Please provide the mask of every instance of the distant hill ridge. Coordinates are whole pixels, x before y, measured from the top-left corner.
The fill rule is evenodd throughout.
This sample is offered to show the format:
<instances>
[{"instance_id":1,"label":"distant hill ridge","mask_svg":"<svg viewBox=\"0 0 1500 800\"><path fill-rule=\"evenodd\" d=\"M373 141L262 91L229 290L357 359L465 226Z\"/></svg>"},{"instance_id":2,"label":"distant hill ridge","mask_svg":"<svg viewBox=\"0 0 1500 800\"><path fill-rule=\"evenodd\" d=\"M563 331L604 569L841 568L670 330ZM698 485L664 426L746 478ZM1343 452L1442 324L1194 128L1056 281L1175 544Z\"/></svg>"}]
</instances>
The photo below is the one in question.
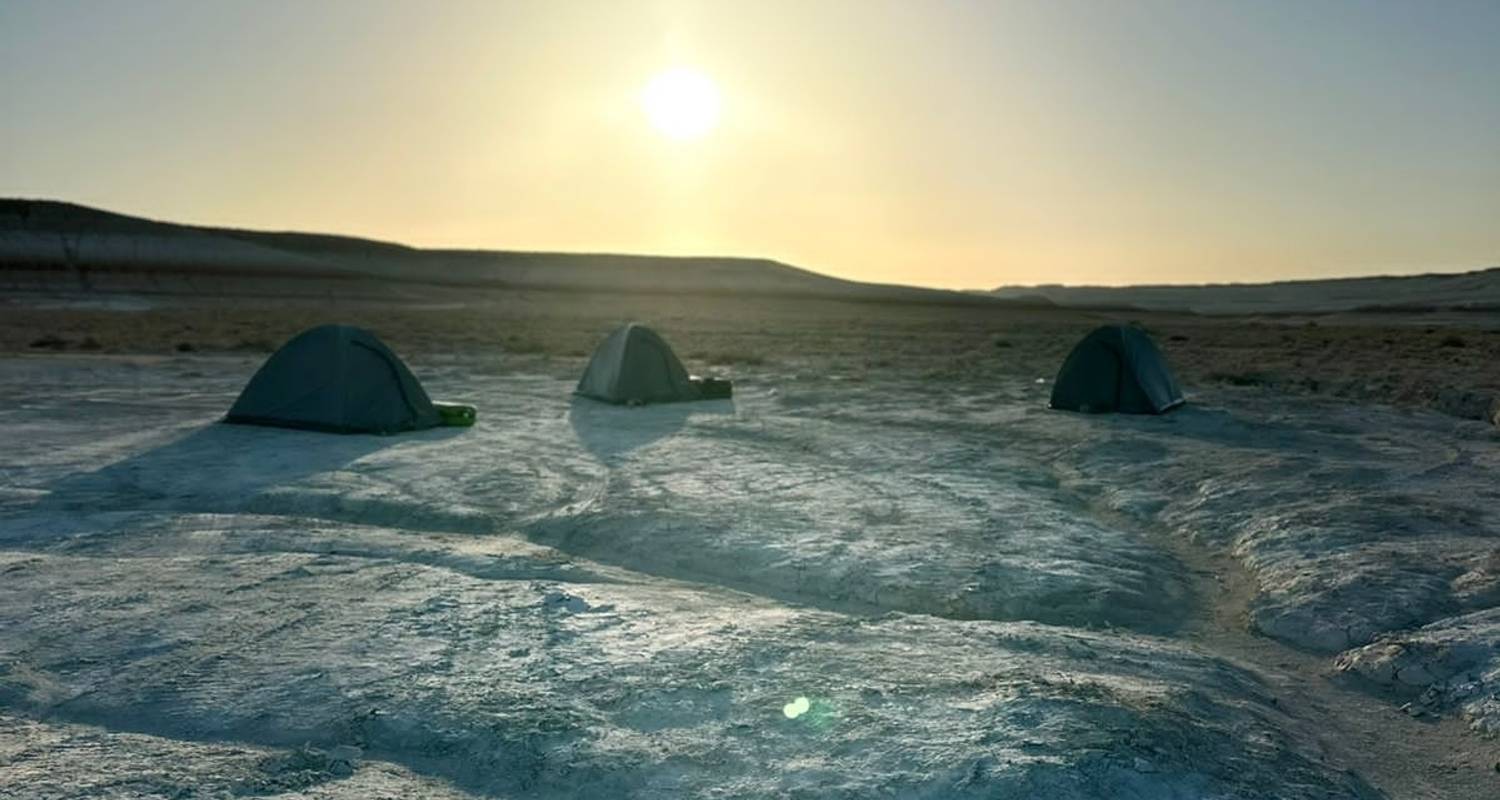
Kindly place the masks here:
<instances>
[{"instance_id":1,"label":"distant hill ridge","mask_svg":"<svg viewBox=\"0 0 1500 800\"><path fill-rule=\"evenodd\" d=\"M1047 285L997 288L990 293L1006 299L1050 301L1060 306L1084 309L1136 309L1144 311L1175 311L1208 314L1246 314L1329 313L1349 311L1418 312L1437 311L1500 312L1500 266L1466 272L1301 280L1254 284L1150 285L1115 287Z\"/></svg>"},{"instance_id":2,"label":"distant hill ridge","mask_svg":"<svg viewBox=\"0 0 1500 800\"><path fill-rule=\"evenodd\" d=\"M397 243L333 234L251 230L161 222L60 201L31 199L0 199L0 274L77 274L80 287L98 285L86 277L99 272L246 278L304 278L375 281L382 285L481 286L560 290L784 295L922 302L1060 306L1103 311L1172 311L1208 314L1275 314L1356 311L1414 312L1431 311L1500 312L1500 267L1462 273L1288 281L1262 284L1157 285L1121 287L1060 286L1001 287L990 292L962 292L842 280L768 259L701 256L675 256L417 248Z\"/></svg>"},{"instance_id":3,"label":"distant hill ridge","mask_svg":"<svg viewBox=\"0 0 1500 800\"><path fill-rule=\"evenodd\" d=\"M161 222L59 201L0 198L0 270L57 270L236 275L254 277L368 279L438 285L471 285L550 289L810 295L867 299L976 303L1001 302L988 295L841 280L768 259L417 248L390 242L330 234L260 231Z\"/></svg>"}]
</instances>

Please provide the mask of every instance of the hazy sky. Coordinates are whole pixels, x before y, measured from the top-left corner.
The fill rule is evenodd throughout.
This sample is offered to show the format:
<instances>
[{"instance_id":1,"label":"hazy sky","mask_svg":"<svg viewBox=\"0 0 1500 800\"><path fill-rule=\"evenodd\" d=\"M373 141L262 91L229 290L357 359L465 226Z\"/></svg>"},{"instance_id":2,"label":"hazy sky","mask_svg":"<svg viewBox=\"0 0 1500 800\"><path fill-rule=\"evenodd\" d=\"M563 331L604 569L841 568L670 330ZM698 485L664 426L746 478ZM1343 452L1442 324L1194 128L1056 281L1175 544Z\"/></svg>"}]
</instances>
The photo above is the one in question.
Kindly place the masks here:
<instances>
[{"instance_id":1,"label":"hazy sky","mask_svg":"<svg viewBox=\"0 0 1500 800\"><path fill-rule=\"evenodd\" d=\"M420 245L768 256L841 277L959 287L1038 282L1099 283L1214 281L1469 268L1500 264L1500 0L1083 2L765 2L376 2L0 0L0 195L59 198L173 221L351 233ZM651 127L639 106L642 90L655 74L675 67L697 70L717 84L723 111L717 127L698 141L675 141Z\"/></svg>"}]
</instances>

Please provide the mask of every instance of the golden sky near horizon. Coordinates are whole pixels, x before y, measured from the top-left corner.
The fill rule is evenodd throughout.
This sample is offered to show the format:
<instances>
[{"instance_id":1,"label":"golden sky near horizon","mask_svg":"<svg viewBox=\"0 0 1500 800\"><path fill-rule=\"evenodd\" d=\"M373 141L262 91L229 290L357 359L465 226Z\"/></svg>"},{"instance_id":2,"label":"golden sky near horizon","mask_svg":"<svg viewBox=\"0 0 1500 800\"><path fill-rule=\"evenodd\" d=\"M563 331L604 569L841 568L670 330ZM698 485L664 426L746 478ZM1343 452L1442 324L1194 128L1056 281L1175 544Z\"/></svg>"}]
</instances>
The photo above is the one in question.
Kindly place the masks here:
<instances>
[{"instance_id":1,"label":"golden sky near horizon","mask_svg":"<svg viewBox=\"0 0 1500 800\"><path fill-rule=\"evenodd\" d=\"M344 233L431 246L765 256L841 277L951 287L1010 284L1234 281L1474 268L1500 261L1500 4L1103 2L445 2L110 2L0 3L0 187L0 195L57 198L171 221Z\"/></svg>"}]
</instances>

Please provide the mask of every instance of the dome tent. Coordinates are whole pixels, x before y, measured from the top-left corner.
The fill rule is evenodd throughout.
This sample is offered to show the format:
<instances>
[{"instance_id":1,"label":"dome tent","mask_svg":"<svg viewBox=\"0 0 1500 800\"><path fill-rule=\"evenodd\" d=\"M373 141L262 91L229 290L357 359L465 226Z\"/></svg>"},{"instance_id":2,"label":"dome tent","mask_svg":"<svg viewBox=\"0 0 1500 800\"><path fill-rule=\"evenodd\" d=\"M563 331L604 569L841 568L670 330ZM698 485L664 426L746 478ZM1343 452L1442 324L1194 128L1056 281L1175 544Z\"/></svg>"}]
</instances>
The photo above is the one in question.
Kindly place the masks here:
<instances>
[{"instance_id":1,"label":"dome tent","mask_svg":"<svg viewBox=\"0 0 1500 800\"><path fill-rule=\"evenodd\" d=\"M576 394L611 403L634 404L698 400L702 395L668 344L651 329L637 323L629 323L616 330L596 348L575 390Z\"/></svg>"},{"instance_id":2,"label":"dome tent","mask_svg":"<svg viewBox=\"0 0 1500 800\"><path fill-rule=\"evenodd\" d=\"M346 433L390 433L435 427L443 423L442 416L404 362L370 332L353 326L323 325L299 334L276 351L251 379L224 419L228 423L263 425Z\"/></svg>"},{"instance_id":3,"label":"dome tent","mask_svg":"<svg viewBox=\"0 0 1500 800\"><path fill-rule=\"evenodd\" d=\"M1082 339L1066 358L1054 382L1050 403L1050 408L1095 413L1109 412L1161 414L1184 403L1181 391L1163 356L1146 333L1137 327L1116 324L1097 328Z\"/></svg>"}]
</instances>

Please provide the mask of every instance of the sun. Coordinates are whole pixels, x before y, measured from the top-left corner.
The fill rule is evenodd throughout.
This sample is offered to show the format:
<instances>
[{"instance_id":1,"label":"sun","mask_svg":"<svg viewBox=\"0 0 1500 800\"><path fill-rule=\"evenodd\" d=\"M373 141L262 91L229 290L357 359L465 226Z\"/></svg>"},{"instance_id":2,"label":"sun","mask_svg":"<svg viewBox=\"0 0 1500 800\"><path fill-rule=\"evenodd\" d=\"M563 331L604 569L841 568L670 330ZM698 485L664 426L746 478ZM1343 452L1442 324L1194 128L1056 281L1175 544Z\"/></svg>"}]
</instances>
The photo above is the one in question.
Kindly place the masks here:
<instances>
[{"instance_id":1,"label":"sun","mask_svg":"<svg viewBox=\"0 0 1500 800\"><path fill-rule=\"evenodd\" d=\"M675 69L655 75L641 93L641 106L647 118L656 129L671 139L685 141L700 139L712 131L719 121L721 106L720 94L714 82L704 74L690 69Z\"/></svg>"}]
</instances>

